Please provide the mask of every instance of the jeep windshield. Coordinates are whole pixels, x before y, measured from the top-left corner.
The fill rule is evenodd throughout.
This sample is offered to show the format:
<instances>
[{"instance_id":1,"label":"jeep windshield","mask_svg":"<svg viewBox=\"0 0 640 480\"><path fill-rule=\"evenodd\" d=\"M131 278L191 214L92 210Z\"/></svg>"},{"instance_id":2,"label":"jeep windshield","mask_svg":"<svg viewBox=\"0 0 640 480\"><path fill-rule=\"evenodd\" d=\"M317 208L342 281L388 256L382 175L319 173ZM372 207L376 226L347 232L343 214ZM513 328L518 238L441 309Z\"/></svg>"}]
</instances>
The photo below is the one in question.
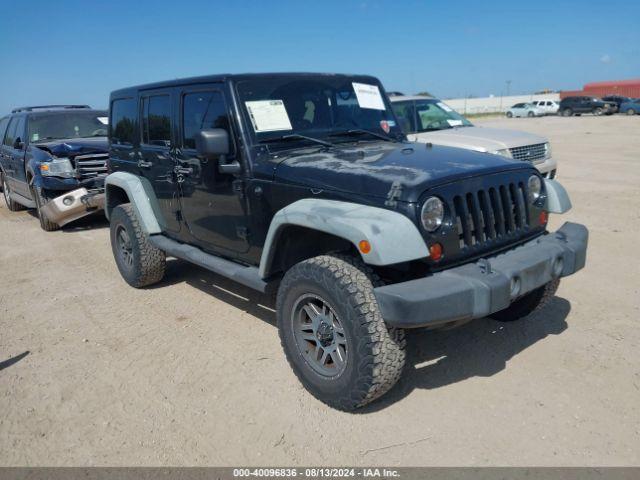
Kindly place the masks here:
<instances>
[{"instance_id":1,"label":"jeep windshield","mask_svg":"<svg viewBox=\"0 0 640 480\"><path fill-rule=\"evenodd\" d=\"M107 136L108 132L107 120L108 116L106 112L85 112L44 113L31 115L28 120L29 128L29 138L30 142L35 143L52 140Z\"/></svg>"},{"instance_id":2,"label":"jeep windshield","mask_svg":"<svg viewBox=\"0 0 640 480\"><path fill-rule=\"evenodd\" d=\"M395 117L380 83L372 77L320 75L278 75L276 76L252 77L238 81L236 88L248 129L256 143L265 143L290 147L292 143L312 144L381 141L398 141L404 137L396 122Z\"/></svg>"},{"instance_id":3,"label":"jeep windshield","mask_svg":"<svg viewBox=\"0 0 640 480\"><path fill-rule=\"evenodd\" d=\"M402 129L407 133L413 133L426 132L461 127L469 127L474 125L465 118L456 112L444 103L436 99L423 99L417 100L393 102L392 105Z\"/></svg>"}]
</instances>

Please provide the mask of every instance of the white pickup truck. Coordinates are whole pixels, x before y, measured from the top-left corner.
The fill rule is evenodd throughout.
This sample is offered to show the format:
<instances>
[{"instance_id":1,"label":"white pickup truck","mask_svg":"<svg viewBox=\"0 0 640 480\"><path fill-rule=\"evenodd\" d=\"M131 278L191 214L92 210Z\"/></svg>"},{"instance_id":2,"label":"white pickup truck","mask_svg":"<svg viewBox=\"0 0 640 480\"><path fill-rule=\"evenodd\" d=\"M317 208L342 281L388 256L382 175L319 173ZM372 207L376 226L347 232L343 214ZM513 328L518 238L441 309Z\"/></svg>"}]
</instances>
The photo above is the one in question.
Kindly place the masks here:
<instances>
[{"instance_id":1,"label":"white pickup truck","mask_svg":"<svg viewBox=\"0 0 640 480\"><path fill-rule=\"evenodd\" d=\"M496 154L519 161L529 161L547 178L554 179L557 171L557 162L552 156L549 139L521 131L474 126L471 122L438 99L424 96L392 96L390 100L401 127L410 141L455 147Z\"/></svg>"}]
</instances>

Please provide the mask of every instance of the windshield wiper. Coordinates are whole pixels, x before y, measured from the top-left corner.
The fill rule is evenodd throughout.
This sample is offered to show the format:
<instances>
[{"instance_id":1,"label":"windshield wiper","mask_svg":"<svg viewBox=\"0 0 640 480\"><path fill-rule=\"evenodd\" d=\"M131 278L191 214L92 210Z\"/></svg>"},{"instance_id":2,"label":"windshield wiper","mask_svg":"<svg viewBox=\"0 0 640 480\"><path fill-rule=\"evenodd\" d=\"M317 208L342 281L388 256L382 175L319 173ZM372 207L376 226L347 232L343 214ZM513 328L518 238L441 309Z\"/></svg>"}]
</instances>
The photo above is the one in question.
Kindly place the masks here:
<instances>
[{"instance_id":1,"label":"windshield wiper","mask_svg":"<svg viewBox=\"0 0 640 480\"><path fill-rule=\"evenodd\" d=\"M283 141L298 140L306 140L328 147L336 147L333 143L312 137L307 136L299 134L290 134L266 139L260 141L259 143L275 143Z\"/></svg>"},{"instance_id":2,"label":"windshield wiper","mask_svg":"<svg viewBox=\"0 0 640 480\"><path fill-rule=\"evenodd\" d=\"M372 131L364 129L352 129L345 131L337 132L329 134L330 137L336 136L336 137L340 136L351 137L365 135L370 135L383 140L393 142L398 142L398 140L389 136Z\"/></svg>"}]
</instances>

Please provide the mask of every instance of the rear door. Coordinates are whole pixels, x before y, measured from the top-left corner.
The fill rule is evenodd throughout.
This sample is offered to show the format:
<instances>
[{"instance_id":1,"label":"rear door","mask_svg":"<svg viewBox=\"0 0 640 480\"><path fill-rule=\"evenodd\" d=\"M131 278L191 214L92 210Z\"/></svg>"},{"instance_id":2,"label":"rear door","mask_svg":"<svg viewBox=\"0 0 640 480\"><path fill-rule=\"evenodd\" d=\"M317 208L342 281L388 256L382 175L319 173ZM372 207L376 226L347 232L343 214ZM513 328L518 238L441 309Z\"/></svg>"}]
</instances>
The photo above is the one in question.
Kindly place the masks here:
<instances>
[{"instance_id":1,"label":"rear door","mask_svg":"<svg viewBox=\"0 0 640 480\"><path fill-rule=\"evenodd\" d=\"M178 232L180 228L180 208L177 185L174 170L176 165L171 153L175 147L175 141L173 135L173 118L175 118L172 105L174 96L173 89L160 89L141 92L140 97L140 114L141 136L138 157L139 174L147 179L153 187L161 211L163 228L171 232Z\"/></svg>"},{"instance_id":2,"label":"rear door","mask_svg":"<svg viewBox=\"0 0 640 480\"><path fill-rule=\"evenodd\" d=\"M191 235L200 246L215 253L233 257L248 250L246 212L246 204L243 192L243 179L238 175L221 173L218 168L220 161L231 162L237 157L230 112L223 83L186 87L180 87L176 104L179 111L180 124L176 133L179 137L177 149L175 153L178 166L183 173L179 175L181 197L182 213ZM195 136L200 130L214 128L225 129L229 134L230 144L230 154L225 158L203 159L198 157L195 147Z\"/></svg>"}]
</instances>

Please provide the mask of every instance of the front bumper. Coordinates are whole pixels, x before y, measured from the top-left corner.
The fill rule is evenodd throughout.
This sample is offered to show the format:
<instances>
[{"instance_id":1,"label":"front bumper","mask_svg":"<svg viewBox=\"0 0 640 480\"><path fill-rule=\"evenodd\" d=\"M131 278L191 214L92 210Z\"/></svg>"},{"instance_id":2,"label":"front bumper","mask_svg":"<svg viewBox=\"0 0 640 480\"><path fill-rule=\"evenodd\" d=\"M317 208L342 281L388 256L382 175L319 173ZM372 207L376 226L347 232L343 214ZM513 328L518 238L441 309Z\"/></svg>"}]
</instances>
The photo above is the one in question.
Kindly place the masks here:
<instances>
[{"instance_id":1,"label":"front bumper","mask_svg":"<svg viewBox=\"0 0 640 480\"><path fill-rule=\"evenodd\" d=\"M86 188L77 188L79 189L67 192L49 201L42 208L43 214L44 212L49 220L61 226L100 210L104 210L105 198L103 189L89 192Z\"/></svg>"},{"instance_id":2,"label":"front bumper","mask_svg":"<svg viewBox=\"0 0 640 480\"><path fill-rule=\"evenodd\" d=\"M428 277L375 288L375 294L384 320L390 327L411 328L479 318L507 308L514 300L554 279L570 275L583 268L585 264L588 239L588 230L582 225L567 222L558 231L540 237L504 253L469 264L436 273Z\"/></svg>"}]
</instances>

